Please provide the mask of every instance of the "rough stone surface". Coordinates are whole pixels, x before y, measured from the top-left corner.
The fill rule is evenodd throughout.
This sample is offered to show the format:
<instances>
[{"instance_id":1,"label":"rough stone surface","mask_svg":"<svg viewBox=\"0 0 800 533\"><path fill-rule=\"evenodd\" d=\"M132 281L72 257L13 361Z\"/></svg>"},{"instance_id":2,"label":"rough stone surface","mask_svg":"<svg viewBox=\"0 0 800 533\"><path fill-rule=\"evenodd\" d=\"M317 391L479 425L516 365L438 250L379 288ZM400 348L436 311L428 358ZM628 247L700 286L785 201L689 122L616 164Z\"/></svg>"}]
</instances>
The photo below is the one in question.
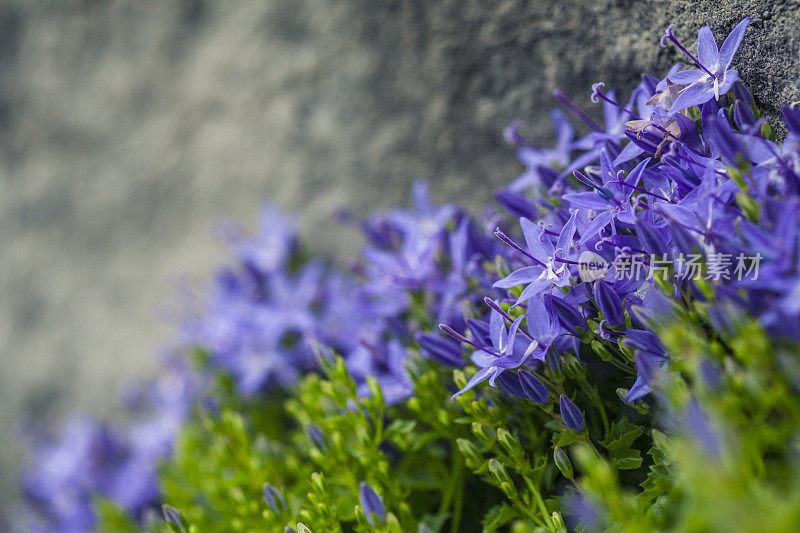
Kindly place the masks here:
<instances>
[{"instance_id":1,"label":"rough stone surface","mask_svg":"<svg viewBox=\"0 0 800 533\"><path fill-rule=\"evenodd\" d=\"M185 271L202 278L223 255L210 234L212 220L229 217L252 223L259 202L271 198L306 215L305 235L323 252L341 257L357 248L353 236L330 224L331 209L344 204L359 212L404 201L413 179L428 177L435 197L480 206L494 188L512 178L519 169L500 132L513 117L525 119L525 132L536 141L548 142L552 89L559 88L595 115L587 95L594 80L629 91L641 72L661 73L679 57L674 49L657 46L666 25L676 22L676 34L690 44L706 22L720 38L746 13L754 19L735 62L760 105L773 115L781 102L800 99L800 3L796 1L520 1L446 0L441 2L357 0L242 2L52 2L15 0L0 3L0 316L0 405L0 487L8 487L20 450L12 441L22 416L61 415L79 406L93 413L111 415L119 381L152 371L154 349L170 337L155 309L169 301L176 278Z\"/></svg>"}]
</instances>

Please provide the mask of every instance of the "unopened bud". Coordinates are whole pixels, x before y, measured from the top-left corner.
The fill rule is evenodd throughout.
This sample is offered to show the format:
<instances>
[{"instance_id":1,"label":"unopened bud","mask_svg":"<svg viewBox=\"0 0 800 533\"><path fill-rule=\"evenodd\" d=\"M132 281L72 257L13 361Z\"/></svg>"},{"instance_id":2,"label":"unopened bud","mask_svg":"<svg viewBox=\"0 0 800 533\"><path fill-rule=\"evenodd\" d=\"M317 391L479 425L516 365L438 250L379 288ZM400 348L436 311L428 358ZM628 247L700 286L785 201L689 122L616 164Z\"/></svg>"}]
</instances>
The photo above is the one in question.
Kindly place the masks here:
<instances>
[{"instance_id":1,"label":"unopened bud","mask_svg":"<svg viewBox=\"0 0 800 533\"><path fill-rule=\"evenodd\" d=\"M568 479L572 480L574 476L573 472L573 468L571 462L569 458L562 448L558 447L555 447L554 452L554 460L558 468L564 476Z\"/></svg>"}]
</instances>

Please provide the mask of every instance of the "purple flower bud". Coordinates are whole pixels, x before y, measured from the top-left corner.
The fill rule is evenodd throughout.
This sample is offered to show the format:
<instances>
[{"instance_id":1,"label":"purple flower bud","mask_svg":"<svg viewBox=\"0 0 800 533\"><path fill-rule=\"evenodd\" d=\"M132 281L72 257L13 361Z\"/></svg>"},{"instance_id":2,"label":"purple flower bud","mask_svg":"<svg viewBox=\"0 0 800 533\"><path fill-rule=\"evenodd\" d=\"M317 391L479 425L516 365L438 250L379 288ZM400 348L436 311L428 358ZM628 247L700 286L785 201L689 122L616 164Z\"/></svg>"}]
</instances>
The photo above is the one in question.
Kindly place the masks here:
<instances>
[{"instance_id":1,"label":"purple flower bud","mask_svg":"<svg viewBox=\"0 0 800 533\"><path fill-rule=\"evenodd\" d=\"M719 455L721 446L719 435L713 426L709 417L702 408L697 400L693 398L688 404L684 416L684 423L688 434L692 436L697 441L707 454L714 456Z\"/></svg>"},{"instance_id":2,"label":"purple flower bud","mask_svg":"<svg viewBox=\"0 0 800 533\"><path fill-rule=\"evenodd\" d=\"M582 334L577 328L587 329L585 320L578 310L568 304L561 299L550 295L545 295L545 303L557 317L562 327L572 334L578 336Z\"/></svg>"},{"instance_id":3,"label":"purple flower bud","mask_svg":"<svg viewBox=\"0 0 800 533\"><path fill-rule=\"evenodd\" d=\"M526 198L521 194L505 190L501 190L495 194L496 200L511 214L517 217L524 217L535 221L538 217L538 209Z\"/></svg>"},{"instance_id":4,"label":"purple flower bud","mask_svg":"<svg viewBox=\"0 0 800 533\"><path fill-rule=\"evenodd\" d=\"M742 101L738 101L734 104L733 113L734 120L736 124L741 131L746 131L746 129L753 126L756 120L751 107L750 104Z\"/></svg>"},{"instance_id":5,"label":"purple flower bud","mask_svg":"<svg viewBox=\"0 0 800 533\"><path fill-rule=\"evenodd\" d=\"M692 233L675 220L670 223L670 230L675 246L679 252L690 255L695 253L695 249L700 250L700 247Z\"/></svg>"},{"instance_id":6,"label":"purple flower bud","mask_svg":"<svg viewBox=\"0 0 800 533\"><path fill-rule=\"evenodd\" d=\"M568 398L563 393L560 397L560 405L561 415L564 422L568 427L578 432L584 431L584 416L576 405Z\"/></svg>"},{"instance_id":7,"label":"purple flower bud","mask_svg":"<svg viewBox=\"0 0 800 533\"><path fill-rule=\"evenodd\" d=\"M724 117L724 110L720 110L720 114L708 116L704 123L704 130L707 134L707 139L717 150L720 154L722 159L729 164L738 165L739 154L746 158L743 152L743 145Z\"/></svg>"},{"instance_id":8,"label":"purple flower bud","mask_svg":"<svg viewBox=\"0 0 800 533\"><path fill-rule=\"evenodd\" d=\"M542 382L532 374L525 370L520 370L518 374L520 386L527 397L533 402L546 405L548 400L548 390Z\"/></svg>"},{"instance_id":9,"label":"purple flower bud","mask_svg":"<svg viewBox=\"0 0 800 533\"><path fill-rule=\"evenodd\" d=\"M734 84L733 89L734 96L736 99L745 103L749 106L753 102L753 98L751 93L743 83L739 82Z\"/></svg>"},{"instance_id":10,"label":"purple flower bud","mask_svg":"<svg viewBox=\"0 0 800 533\"><path fill-rule=\"evenodd\" d=\"M514 378L512 374L507 372L503 372L496 378L495 382L498 386L498 388L508 395L511 396L522 399L526 399L526 396L520 384L519 380Z\"/></svg>"},{"instance_id":11,"label":"purple flower bud","mask_svg":"<svg viewBox=\"0 0 800 533\"><path fill-rule=\"evenodd\" d=\"M627 329L624 344L660 357L664 357L665 353L664 349L658 337L651 332L637 329Z\"/></svg>"},{"instance_id":12,"label":"purple flower bud","mask_svg":"<svg viewBox=\"0 0 800 533\"><path fill-rule=\"evenodd\" d=\"M635 226L637 235L642 246L648 253L662 256L668 253L667 238L665 234L666 230L655 228L652 224L641 219L637 219Z\"/></svg>"},{"instance_id":13,"label":"purple flower bud","mask_svg":"<svg viewBox=\"0 0 800 533\"><path fill-rule=\"evenodd\" d=\"M263 486L263 490L264 500L275 513L279 513L286 508L286 502L282 493L266 482Z\"/></svg>"},{"instance_id":14,"label":"purple flower bud","mask_svg":"<svg viewBox=\"0 0 800 533\"><path fill-rule=\"evenodd\" d=\"M658 371L659 358L651 353L641 351L636 353L635 357L635 361L637 369L637 377L635 382L629 391L625 399L625 403L635 403L651 392L653 391L652 386L655 376Z\"/></svg>"},{"instance_id":15,"label":"purple flower bud","mask_svg":"<svg viewBox=\"0 0 800 533\"><path fill-rule=\"evenodd\" d=\"M381 498L377 494L368 483L363 481L360 483L359 490L360 502L366 516L371 525L376 526L373 522L372 514L375 513L382 524L385 518L385 508Z\"/></svg>"},{"instance_id":16,"label":"purple flower bud","mask_svg":"<svg viewBox=\"0 0 800 533\"><path fill-rule=\"evenodd\" d=\"M800 135L800 107L794 106L782 106L782 112L783 118L788 130L795 135Z\"/></svg>"},{"instance_id":17,"label":"purple flower bud","mask_svg":"<svg viewBox=\"0 0 800 533\"><path fill-rule=\"evenodd\" d=\"M485 345L491 344L491 339L489 325L485 322L470 318L466 320L467 327L472 334L478 344Z\"/></svg>"},{"instance_id":18,"label":"purple flower bud","mask_svg":"<svg viewBox=\"0 0 800 533\"><path fill-rule=\"evenodd\" d=\"M607 323L612 327L620 327L624 324L625 318L624 309L620 297L614 290L610 284L599 279L595 284L594 290L595 298L598 307L603 314Z\"/></svg>"},{"instance_id":19,"label":"purple flower bud","mask_svg":"<svg viewBox=\"0 0 800 533\"><path fill-rule=\"evenodd\" d=\"M453 328L446 324L439 324L440 330L454 339L460 342L463 342L467 344L471 344L469 340L461 334L454 330Z\"/></svg>"},{"instance_id":20,"label":"purple flower bud","mask_svg":"<svg viewBox=\"0 0 800 533\"><path fill-rule=\"evenodd\" d=\"M164 504L162 507L162 511L165 522L174 526L178 528L179 531L184 532L186 531L185 524L180 512L175 508L171 506Z\"/></svg>"},{"instance_id":21,"label":"purple flower bud","mask_svg":"<svg viewBox=\"0 0 800 533\"><path fill-rule=\"evenodd\" d=\"M320 429L315 425L313 423L309 423L306 428L307 434L309 438L316 446L322 450L326 450L326 444L324 436Z\"/></svg>"},{"instance_id":22,"label":"purple flower bud","mask_svg":"<svg viewBox=\"0 0 800 533\"><path fill-rule=\"evenodd\" d=\"M422 333L417 335L417 341L422 349L435 360L445 365L453 367L463 367L465 362L462 356L462 351L459 344L430 333Z\"/></svg>"}]
</instances>

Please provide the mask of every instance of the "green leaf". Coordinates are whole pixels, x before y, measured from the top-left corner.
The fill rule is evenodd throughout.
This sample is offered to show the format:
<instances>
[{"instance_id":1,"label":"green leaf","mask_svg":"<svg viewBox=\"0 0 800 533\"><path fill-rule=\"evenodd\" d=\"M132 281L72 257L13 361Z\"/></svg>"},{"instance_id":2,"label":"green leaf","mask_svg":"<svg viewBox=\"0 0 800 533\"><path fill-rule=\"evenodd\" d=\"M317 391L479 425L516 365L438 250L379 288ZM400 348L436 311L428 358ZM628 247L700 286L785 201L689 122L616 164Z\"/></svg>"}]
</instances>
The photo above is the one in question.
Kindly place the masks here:
<instances>
[{"instance_id":1,"label":"green leaf","mask_svg":"<svg viewBox=\"0 0 800 533\"><path fill-rule=\"evenodd\" d=\"M496 531L518 516L517 511L506 503L503 503L492 507L485 515L482 523L484 533L490 533Z\"/></svg>"}]
</instances>

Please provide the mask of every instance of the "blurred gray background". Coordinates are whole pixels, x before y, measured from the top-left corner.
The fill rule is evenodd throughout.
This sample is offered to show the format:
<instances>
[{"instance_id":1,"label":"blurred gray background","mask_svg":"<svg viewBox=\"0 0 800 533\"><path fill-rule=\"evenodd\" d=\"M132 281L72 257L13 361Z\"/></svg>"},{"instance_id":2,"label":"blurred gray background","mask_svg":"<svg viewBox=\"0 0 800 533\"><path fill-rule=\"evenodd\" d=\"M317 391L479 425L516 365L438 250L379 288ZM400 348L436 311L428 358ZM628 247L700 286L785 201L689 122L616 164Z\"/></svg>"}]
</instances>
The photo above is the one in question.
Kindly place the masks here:
<instances>
[{"instance_id":1,"label":"blurred gray background","mask_svg":"<svg viewBox=\"0 0 800 533\"><path fill-rule=\"evenodd\" d=\"M436 200L461 202L475 208L490 200L491 191L520 170L500 132L513 117L523 118L530 138L549 144L551 91L558 87L595 116L597 111L588 98L590 84L598 80L629 91L644 71L660 74L678 57L673 49L660 49L658 41L669 22L691 48L700 26L708 22L720 40L745 13L755 18L735 62L759 102L772 116L781 102L800 99L799 2L588 1L450 0L436 2L363 0L227 2L69 1L0 1L0 419L0 498L11 498L15 468L23 453L15 435L22 419L59 418L76 409L113 417L120 382L155 371L154 354L171 336L156 310L173 298L176 281L185 273L202 280L225 255L211 234L214 220L235 219L252 228L259 203L270 198L305 215L304 235L321 253L342 259L359 248L354 235L330 223L333 209L345 205L360 213L405 201L413 179L427 177Z\"/></svg>"}]
</instances>

